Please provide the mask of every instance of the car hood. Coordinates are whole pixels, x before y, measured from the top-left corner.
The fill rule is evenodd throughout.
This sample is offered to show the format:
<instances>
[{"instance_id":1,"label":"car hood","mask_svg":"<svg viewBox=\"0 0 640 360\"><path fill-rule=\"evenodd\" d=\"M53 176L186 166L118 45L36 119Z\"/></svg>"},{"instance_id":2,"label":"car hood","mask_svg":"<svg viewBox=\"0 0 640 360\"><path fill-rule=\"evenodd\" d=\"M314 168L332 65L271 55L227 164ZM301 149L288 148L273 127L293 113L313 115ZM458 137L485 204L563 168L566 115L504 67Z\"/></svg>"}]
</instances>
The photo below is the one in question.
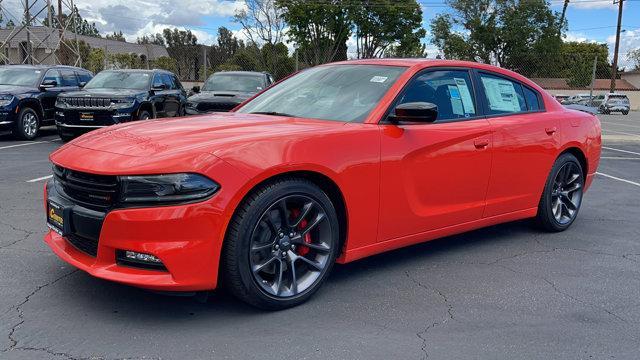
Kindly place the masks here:
<instances>
[{"instance_id":1,"label":"car hood","mask_svg":"<svg viewBox=\"0 0 640 360\"><path fill-rule=\"evenodd\" d=\"M79 91L65 92L59 96L66 97L99 97L103 98L118 97L135 97L139 95L146 93L140 90L118 89L84 89Z\"/></svg>"},{"instance_id":2,"label":"car hood","mask_svg":"<svg viewBox=\"0 0 640 360\"><path fill-rule=\"evenodd\" d=\"M290 139L304 141L305 136L320 136L324 133L340 131L346 123L338 122L252 114L220 113L216 114L164 120L152 120L127 123L100 129L84 135L62 147L51 155L52 162L61 161L63 166L71 166L75 164L87 170L102 172L104 168L115 169L122 164L140 169L165 170L162 166L163 162L176 163L176 159L186 164L191 164L206 155L225 159L226 155L242 152L247 148L259 142L274 143L281 143ZM91 169L85 168L87 160L92 158L96 159L91 164ZM80 147L84 152L77 152ZM101 153L93 155L92 151Z\"/></svg>"},{"instance_id":3,"label":"car hood","mask_svg":"<svg viewBox=\"0 0 640 360\"><path fill-rule=\"evenodd\" d=\"M35 88L22 86L8 85L0 85L0 94L9 94L13 95L28 92L33 92L37 91Z\"/></svg>"},{"instance_id":4,"label":"car hood","mask_svg":"<svg viewBox=\"0 0 640 360\"><path fill-rule=\"evenodd\" d=\"M203 102L232 101L236 101L240 102L248 99L256 93L241 92L233 91L203 91L188 98L188 101L198 103Z\"/></svg>"}]
</instances>

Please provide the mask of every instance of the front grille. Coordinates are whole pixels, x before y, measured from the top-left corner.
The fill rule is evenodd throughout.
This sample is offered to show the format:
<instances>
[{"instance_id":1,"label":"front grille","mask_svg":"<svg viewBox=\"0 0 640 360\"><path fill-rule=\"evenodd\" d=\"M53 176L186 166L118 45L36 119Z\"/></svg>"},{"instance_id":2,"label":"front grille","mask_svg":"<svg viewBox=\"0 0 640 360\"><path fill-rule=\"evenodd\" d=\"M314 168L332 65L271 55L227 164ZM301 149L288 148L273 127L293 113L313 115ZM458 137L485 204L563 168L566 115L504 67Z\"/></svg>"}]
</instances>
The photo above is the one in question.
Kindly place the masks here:
<instances>
[{"instance_id":1,"label":"front grille","mask_svg":"<svg viewBox=\"0 0 640 360\"><path fill-rule=\"evenodd\" d=\"M76 234L71 234L67 236L67 241L79 250L91 256L96 257L98 249L98 239L92 239L80 236Z\"/></svg>"},{"instance_id":2,"label":"front grille","mask_svg":"<svg viewBox=\"0 0 640 360\"><path fill-rule=\"evenodd\" d=\"M230 102L218 102L212 103L206 102L202 102L197 105L197 110L200 111L228 111L232 109L238 105L238 103Z\"/></svg>"},{"instance_id":3,"label":"front grille","mask_svg":"<svg viewBox=\"0 0 640 360\"><path fill-rule=\"evenodd\" d=\"M101 210L105 210L111 207L117 200L119 193L118 181L116 176L97 175L80 172L54 165L53 169L55 181L66 196L77 203L90 209Z\"/></svg>"},{"instance_id":4,"label":"front grille","mask_svg":"<svg viewBox=\"0 0 640 360\"><path fill-rule=\"evenodd\" d=\"M85 97L65 97L67 98L62 98L65 103L70 107L81 108L106 108L110 107L111 102L111 98Z\"/></svg>"}]
</instances>

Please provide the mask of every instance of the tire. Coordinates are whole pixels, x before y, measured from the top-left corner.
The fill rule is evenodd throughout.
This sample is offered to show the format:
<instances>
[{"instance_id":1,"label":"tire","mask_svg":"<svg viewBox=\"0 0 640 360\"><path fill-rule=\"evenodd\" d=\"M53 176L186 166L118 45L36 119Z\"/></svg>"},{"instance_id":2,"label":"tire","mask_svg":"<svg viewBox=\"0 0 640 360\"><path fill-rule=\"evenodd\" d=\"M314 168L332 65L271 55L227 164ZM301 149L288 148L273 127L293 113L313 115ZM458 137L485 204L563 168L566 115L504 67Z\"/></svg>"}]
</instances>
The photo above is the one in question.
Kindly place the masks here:
<instances>
[{"instance_id":1,"label":"tire","mask_svg":"<svg viewBox=\"0 0 640 360\"><path fill-rule=\"evenodd\" d=\"M143 110L139 112L138 116L138 120L145 120L153 118L150 112L146 110Z\"/></svg>"},{"instance_id":2,"label":"tire","mask_svg":"<svg viewBox=\"0 0 640 360\"><path fill-rule=\"evenodd\" d=\"M25 140L32 140L36 138L39 131L40 121L39 117L37 113L34 109L27 107L23 107L18 116L13 133L14 137Z\"/></svg>"},{"instance_id":3,"label":"tire","mask_svg":"<svg viewBox=\"0 0 640 360\"><path fill-rule=\"evenodd\" d=\"M623 111L622 114L624 115L628 115L629 113L629 111Z\"/></svg>"},{"instance_id":4,"label":"tire","mask_svg":"<svg viewBox=\"0 0 640 360\"><path fill-rule=\"evenodd\" d=\"M558 158L552 168L539 203L537 216L536 219L539 226L545 230L551 232L560 232L569 228L575 220L577 216L581 205L583 194L585 181L582 166L575 156L569 153L565 153Z\"/></svg>"},{"instance_id":5,"label":"tire","mask_svg":"<svg viewBox=\"0 0 640 360\"><path fill-rule=\"evenodd\" d=\"M223 249L220 268L223 286L240 300L259 308L267 310L280 310L298 305L306 301L318 290L329 274L339 251L339 226L335 208L327 195L309 180L291 177L274 181L261 186L251 192L238 208L231 221L228 228ZM283 202L285 211L283 216Z\"/></svg>"}]
</instances>

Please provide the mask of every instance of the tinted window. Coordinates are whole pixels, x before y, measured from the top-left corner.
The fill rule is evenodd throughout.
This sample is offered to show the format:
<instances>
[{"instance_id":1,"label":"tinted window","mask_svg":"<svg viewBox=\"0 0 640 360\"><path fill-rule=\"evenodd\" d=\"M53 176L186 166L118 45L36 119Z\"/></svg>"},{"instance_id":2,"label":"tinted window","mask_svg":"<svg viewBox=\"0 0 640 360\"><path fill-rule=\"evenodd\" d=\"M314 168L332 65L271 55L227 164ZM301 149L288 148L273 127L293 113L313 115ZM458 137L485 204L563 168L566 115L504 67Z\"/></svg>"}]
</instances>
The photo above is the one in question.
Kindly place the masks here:
<instances>
[{"instance_id":1,"label":"tinted window","mask_svg":"<svg viewBox=\"0 0 640 360\"><path fill-rule=\"evenodd\" d=\"M529 111L537 111L542 109L538 95L535 91L525 86L523 87L524 93L524 94L528 108Z\"/></svg>"},{"instance_id":2,"label":"tinted window","mask_svg":"<svg viewBox=\"0 0 640 360\"><path fill-rule=\"evenodd\" d=\"M217 73L208 78L204 85L202 90L207 91L233 91L255 93L263 89L265 85L263 76L259 75L233 74Z\"/></svg>"},{"instance_id":3,"label":"tinted window","mask_svg":"<svg viewBox=\"0 0 640 360\"><path fill-rule=\"evenodd\" d=\"M440 121L467 118L476 116L476 108L473 94L473 90L468 71L464 70L458 70L452 71L445 70L441 71L429 71L413 79L406 88L400 99L399 104L414 102L424 102L436 104L438 108L438 116L436 121Z\"/></svg>"},{"instance_id":4,"label":"tinted window","mask_svg":"<svg viewBox=\"0 0 640 360\"><path fill-rule=\"evenodd\" d=\"M62 79L59 74L58 70L55 70L51 69L46 72L44 78L43 77L43 82L48 81L52 81L50 80L56 81L57 85L58 86L62 86Z\"/></svg>"},{"instance_id":5,"label":"tinted window","mask_svg":"<svg viewBox=\"0 0 640 360\"><path fill-rule=\"evenodd\" d=\"M62 79L62 86L67 87L73 87L78 86L78 80L74 72L75 71L69 70L64 69L60 71Z\"/></svg>"},{"instance_id":6,"label":"tinted window","mask_svg":"<svg viewBox=\"0 0 640 360\"><path fill-rule=\"evenodd\" d=\"M147 72L117 71L102 71L95 76L85 87L85 89L107 88L110 89L127 89L146 90L149 85L151 74Z\"/></svg>"},{"instance_id":7,"label":"tinted window","mask_svg":"<svg viewBox=\"0 0 640 360\"><path fill-rule=\"evenodd\" d=\"M173 81L176 86L177 89L183 90L183 87L179 80L175 75L171 75L171 77Z\"/></svg>"},{"instance_id":8,"label":"tinted window","mask_svg":"<svg viewBox=\"0 0 640 360\"><path fill-rule=\"evenodd\" d=\"M493 115L514 113L527 111L526 103L523 94L522 87L520 84L501 77L484 74L480 74L481 81L484 91L487 103L487 112Z\"/></svg>"},{"instance_id":9,"label":"tinted window","mask_svg":"<svg viewBox=\"0 0 640 360\"><path fill-rule=\"evenodd\" d=\"M92 76L90 73L86 72L78 72L77 74L80 82L88 83L92 78Z\"/></svg>"},{"instance_id":10,"label":"tinted window","mask_svg":"<svg viewBox=\"0 0 640 360\"><path fill-rule=\"evenodd\" d=\"M321 66L305 70L270 88L238 110L239 113L267 112L286 114L298 117L347 122L355 122L364 120L396 81L399 76L406 71L405 67L370 65L348 65L342 64Z\"/></svg>"},{"instance_id":11,"label":"tinted window","mask_svg":"<svg viewBox=\"0 0 640 360\"><path fill-rule=\"evenodd\" d=\"M176 86L171 76L167 74L161 74L161 78L167 89L176 89Z\"/></svg>"}]
</instances>

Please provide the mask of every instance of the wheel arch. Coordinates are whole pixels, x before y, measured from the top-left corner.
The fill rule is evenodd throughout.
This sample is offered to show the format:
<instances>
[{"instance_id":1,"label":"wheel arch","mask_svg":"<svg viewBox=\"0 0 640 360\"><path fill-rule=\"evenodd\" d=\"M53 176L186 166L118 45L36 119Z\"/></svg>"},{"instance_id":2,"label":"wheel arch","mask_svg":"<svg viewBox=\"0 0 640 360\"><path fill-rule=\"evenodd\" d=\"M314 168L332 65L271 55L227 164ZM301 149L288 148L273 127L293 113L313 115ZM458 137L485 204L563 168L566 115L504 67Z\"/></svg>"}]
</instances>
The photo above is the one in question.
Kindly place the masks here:
<instances>
[{"instance_id":1,"label":"wheel arch","mask_svg":"<svg viewBox=\"0 0 640 360\"><path fill-rule=\"evenodd\" d=\"M280 180L284 178L299 178L308 180L317 186L326 193L335 208L339 224L339 233L340 249L339 258L344 252L348 230L348 208L342 191L336 181L326 174L322 172L313 170L288 170L266 176L258 180L249 187L243 194L240 200L236 202L231 219L235 215L237 210L244 201L258 188L266 184Z\"/></svg>"},{"instance_id":2,"label":"wheel arch","mask_svg":"<svg viewBox=\"0 0 640 360\"><path fill-rule=\"evenodd\" d=\"M24 107L28 107L34 109L39 117L39 120L42 121L44 120L44 112L41 104L37 99L31 98L25 98L27 99L22 99L18 104L18 109L20 109Z\"/></svg>"},{"instance_id":3,"label":"wheel arch","mask_svg":"<svg viewBox=\"0 0 640 360\"><path fill-rule=\"evenodd\" d=\"M556 159L563 155L567 153L571 154L577 158L582 168L583 174L584 179L586 179L589 172L589 167L587 159L585 154L583 150L578 146L570 145L562 150Z\"/></svg>"},{"instance_id":4,"label":"wheel arch","mask_svg":"<svg viewBox=\"0 0 640 360\"><path fill-rule=\"evenodd\" d=\"M155 118L157 117L156 114L155 108L153 104L151 102L145 101L146 102L142 102L138 108L137 113L137 115L139 115L141 111L145 110L149 111L152 117Z\"/></svg>"}]
</instances>

